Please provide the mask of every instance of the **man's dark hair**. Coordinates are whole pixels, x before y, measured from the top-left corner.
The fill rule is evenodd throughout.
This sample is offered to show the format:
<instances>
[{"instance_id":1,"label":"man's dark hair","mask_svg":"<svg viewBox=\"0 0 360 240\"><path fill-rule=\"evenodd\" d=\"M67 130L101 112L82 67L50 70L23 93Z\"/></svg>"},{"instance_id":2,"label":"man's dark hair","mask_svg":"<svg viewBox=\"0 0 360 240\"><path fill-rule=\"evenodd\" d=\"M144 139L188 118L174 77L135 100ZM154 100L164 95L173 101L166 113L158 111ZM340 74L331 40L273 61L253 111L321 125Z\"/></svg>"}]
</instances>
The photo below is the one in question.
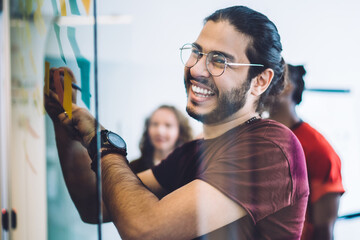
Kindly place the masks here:
<instances>
[{"instance_id":1,"label":"man's dark hair","mask_svg":"<svg viewBox=\"0 0 360 240\"><path fill-rule=\"evenodd\" d=\"M246 50L246 55L250 62L253 63L263 64L265 67L250 67L248 78L249 81L267 68L273 69L274 75L272 82L266 91L261 96L258 103L257 111L262 112L268 95L277 95L284 89L284 80L283 75L285 63L281 55L282 47L280 40L280 36L275 25L264 15L245 6L234 6L227 8L218 10L206 18L205 18L204 22L212 21L214 22L223 21L227 21L232 25L240 32L249 36L251 40Z\"/></svg>"},{"instance_id":2,"label":"man's dark hair","mask_svg":"<svg viewBox=\"0 0 360 240\"><path fill-rule=\"evenodd\" d=\"M292 94L292 99L296 104L297 106L302 100L302 94L304 90L305 84L304 79L303 79L306 74L305 66L301 65L297 65L295 66L290 64L286 64L286 72L287 80L290 81L294 88Z\"/></svg>"}]
</instances>

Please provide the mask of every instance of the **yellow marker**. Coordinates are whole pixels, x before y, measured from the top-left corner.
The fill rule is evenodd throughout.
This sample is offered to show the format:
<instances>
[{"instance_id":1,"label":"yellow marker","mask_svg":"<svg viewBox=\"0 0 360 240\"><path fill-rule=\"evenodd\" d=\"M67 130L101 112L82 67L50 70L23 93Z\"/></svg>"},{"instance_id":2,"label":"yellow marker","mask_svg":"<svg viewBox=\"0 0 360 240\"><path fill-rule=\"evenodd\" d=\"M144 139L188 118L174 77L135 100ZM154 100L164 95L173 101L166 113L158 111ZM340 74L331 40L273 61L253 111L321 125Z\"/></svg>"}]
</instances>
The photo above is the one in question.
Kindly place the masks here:
<instances>
[{"instance_id":1,"label":"yellow marker","mask_svg":"<svg viewBox=\"0 0 360 240\"><path fill-rule=\"evenodd\" d=\"M48 97L49 95L49 75L50 67L50 63L46 61L45 64L45 79L44 77L45 84L44 91L45 89L45 93Z\"/></svg>"},{"instance_id":2,"label":"yellow marker","mask_svg":"<svg viewBox=\"0 0 360 240\"><path fill-rule=\"evenodd\" d=\"M69 73L64 68L64 92L63 107L69 118L70 120L72 117L72 79Z\"/></svg>"},{"instance_id":3,"label":"yellow marker","mask_svg":"<svg viewBox=\"0 0 360 240\"><path fill-rule=\"evenodd\" d=\"M66 10L66 5L65 0L60 0L61 15L62 16L66 16L67 15Z\"/></svg>"},{"instance_id":4,"label":"yellow marker","mask_svg":"<svg viewBox=\"0 0 360 240\"><path fill-rule=\"evenodd\" d=\"M90 9L90 0L82 0L84 7L86 11L87 15L89 15Z\"/></svg>"}]
</instances>

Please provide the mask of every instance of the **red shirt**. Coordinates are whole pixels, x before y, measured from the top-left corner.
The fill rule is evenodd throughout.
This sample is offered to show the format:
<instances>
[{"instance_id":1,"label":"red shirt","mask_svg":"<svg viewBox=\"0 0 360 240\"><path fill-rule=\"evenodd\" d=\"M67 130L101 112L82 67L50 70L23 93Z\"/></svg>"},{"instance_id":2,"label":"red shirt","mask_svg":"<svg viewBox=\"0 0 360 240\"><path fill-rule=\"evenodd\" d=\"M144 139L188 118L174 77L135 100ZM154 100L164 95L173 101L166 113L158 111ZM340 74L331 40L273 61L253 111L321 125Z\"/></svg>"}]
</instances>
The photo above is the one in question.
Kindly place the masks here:
<instances>
[{"instance_id":1,"label":"red shirt","mask_svg":"<svg viewBox=\"0 0 360 240\"><path fill-rule=\"evenodd\" d=\"M341 171L341 162L339 157L326 139L317 131L307 123L303 122L291 129L298 138L302 145L305 155L307 167L310 191L309 200L309 205L319 200L323 196L328 193L337 193L344 194L344 189L342 184ZM311 239L312 231L313 227L306 218L302 239Z\"/></svg>"},{"instance_id":2,"label":"red shirt","mask_svg":"<svg viewBox=\"0 0 360 240\"><path fill-rule=\"evenodd\" d=\"M305 160L301 145L295 135L286 127L272 120L258 120L248 124L243 124L214 139L192 141L175 150L168 158L153 168L154 175L162 187L170 192L175 190L196 179L200 179L210 184L243 207L249 213L244 217L197 239L299 239L302 231L308 197L308 184Z\"/></svg>"}]
</instances>

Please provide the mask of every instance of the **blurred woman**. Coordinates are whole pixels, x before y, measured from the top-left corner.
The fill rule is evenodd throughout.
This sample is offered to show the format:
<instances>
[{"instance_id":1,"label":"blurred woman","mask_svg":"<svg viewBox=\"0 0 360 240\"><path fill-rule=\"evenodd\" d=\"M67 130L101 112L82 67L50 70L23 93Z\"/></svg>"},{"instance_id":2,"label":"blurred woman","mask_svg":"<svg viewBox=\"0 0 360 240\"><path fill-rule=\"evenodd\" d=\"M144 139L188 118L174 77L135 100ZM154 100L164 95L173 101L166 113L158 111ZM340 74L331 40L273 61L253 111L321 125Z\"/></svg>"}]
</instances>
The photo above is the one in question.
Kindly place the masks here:
<instances>
[{"instance_id":1,"label":"blurred woman","mask_svg":"<svg viewBox=\"0 0 360 240\"><path fill-rule=\"evenodd\" d=\"M130 162L130 168L136 173L146 170L158 164L163 160L177 147L188 141L192 140L192 130L186 117L178 110L173 106L167 105L163 105L158 107L145 122L144 131L139 147L140 147L141 154L140 158Z\"/></svg>"}]
</instances>

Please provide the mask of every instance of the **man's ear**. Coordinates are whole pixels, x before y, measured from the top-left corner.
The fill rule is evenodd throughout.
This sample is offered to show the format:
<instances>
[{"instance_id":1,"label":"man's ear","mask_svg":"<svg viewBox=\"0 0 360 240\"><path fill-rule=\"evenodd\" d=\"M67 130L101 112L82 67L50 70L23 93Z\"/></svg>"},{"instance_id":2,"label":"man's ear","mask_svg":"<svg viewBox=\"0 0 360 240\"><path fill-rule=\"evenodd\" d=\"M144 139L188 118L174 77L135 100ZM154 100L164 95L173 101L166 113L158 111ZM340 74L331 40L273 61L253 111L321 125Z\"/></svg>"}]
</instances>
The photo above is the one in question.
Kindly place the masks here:
<instances>
[{"instance_id":1,"label":"man's ear","mask_svg":"<svg viewBox=\"0 0 360 240\"><path fill-rule=\"evenodd\" d=\"M272 80L274 75L274 71L272 69L268 68L254 78L253 79L251 83L251 94L255 96L259 96L264 92L266 91Z\"/></svg>"}]
</instances>

